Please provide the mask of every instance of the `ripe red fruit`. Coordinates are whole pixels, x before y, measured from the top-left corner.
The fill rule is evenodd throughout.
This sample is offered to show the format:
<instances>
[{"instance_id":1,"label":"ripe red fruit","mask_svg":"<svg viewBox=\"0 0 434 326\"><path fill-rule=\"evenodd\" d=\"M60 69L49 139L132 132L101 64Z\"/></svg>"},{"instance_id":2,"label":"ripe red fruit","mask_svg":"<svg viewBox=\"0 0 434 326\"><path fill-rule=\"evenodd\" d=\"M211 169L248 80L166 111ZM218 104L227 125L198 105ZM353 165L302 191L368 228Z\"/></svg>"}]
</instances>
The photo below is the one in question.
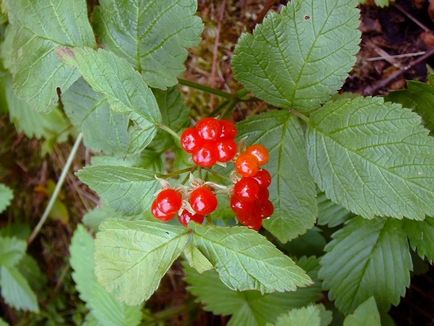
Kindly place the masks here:
<instances>
[{"instance_id":1,"label":"ripe red fruit","mask_svg":"<svg viewBox=\"0 0 434 326\"><path fill-rule=\"evenodd\" d=\"M152 205L151 211L154 216L155 217L160 220L166 222L167 222L173 219L176 214L177 213L170 214L166 214L160 211L159 207L158 209L158 204L155 200Z\"/></svg>"},{"instance_id":2,"label":"ripe red fruit","mask_svg":"<svg viewBox=\"0 0 434 326\"><path fill-rule=\"evenodd\" d=\"M258 161L260 166L267 164L269 160L269 153L268 149L264 146L260 144L254 144L256 145L249 146L246 151L246 153L248 153L256 157Z\"/></svg>"},{"instance_id":3,"label":"ripe red fruit","mask_svg":"<svg viewBox=\"0 0 434 326\"><path fill-rule=\"evenodd\" d=\"M257 173L253 178L259 183L261 187L263 187L267 188L271 185L272 177L270 173L267 170L263 169L262 169L257 172Z\"/></svg>"},{"instance_id":4,"label":"ripe red fruit","mask_svg":"<svg viewBox=\"0 0 434 326\"><path fill-rule=\"evenodd\" d=\"M214 143L212 142L205 142L203 146L193 153L192 158L194 163L198 166L202 167L207 168L211 167L216 164L219 156L218 151Z\"/></svg>"},{"instance_id":5,"label":"ripe red fruit","mask_svg":"<svg viewBox=\"0 0 434 326\"><path fill-rule=\"evenodd\" d=\"M184 150L189 153L192 153L202 147L204 140L200 137L195 128L187 128L183 133L181 136L181 144Z\"/></svg>"},{"instance_id":6,"label":"ripe red fruit","mask_svg":"<svg viewBox=\"0 0 434 326\"><path fill-rule=\"evenodd\" d=\"M191 206L195 212L201 215L207 215L213 212L217 207L218 201L216 196L213 190L207 186L202 186L195 189L190 195L189 202Z\"/></svg>"},{"instance_id":7,"label":"ripe red fruit","mask_svg":"<svg viewBox=\"0 0 434 326\"><path fill-rule=\"evenodd\" d=\"M237 152L237 146L234 140L230 139L224 139L226 140L221 140L217 142L218 160L218 161L223 162L228 162L232 160L235 156Z\"/></svg>"},{"instance_id":8,"label":"ripe red fruit","mask_svg":"<svg viewBox=\"0 0 434 326\"><path fill-rule=\"evenodd\" d=\"M232 195L231 200L231 207L237 216L250 216L253 210L254 205L252 205L252 202L248 199Z\"/></svg>"},{"instance_id":9,"label":"ripe red fruit","mask_svg":"<svg viewBox=\"0 0 434 326\"><path fill-rule=\"evenodd\" d=\"M174 189L165 189L158 194L152 205L152 212L155 217L161 220L166 221L171 220L175 215L182 205L182 196L180 192Z\"/></svg>"},{"instance_id":10,"label":"ripe red fruit","mask_svg":"<svg viewBox=\"0 0 434 326\"><path fill-rule=\"evenodd\" d=\"M269 199L269 191L268 189L264 187L260 187L260 189L258 193L257 197L261 203L262 203Z\"/></svg>"},{"instance_id":11,"label":"ripe red fruit","mask_svg":"<svg viewBox=\"0 0 434 326\"><path fill-rule=\"evenodd\" d=\"M256 157L248 153L242 153L238 158L235 165L237 173L244 177L251 177L255 175L256 175L259 170L259 163Z\"/></svg>"},{"instance_id":12,"label":"ripe red fruit","mask_svg":"<svg viewBox=\"0 0 434 326\"><path fill-rule=\"evenodd\" d=\"M233 139L236 137L237 133L237 129L235 123L229 120L221 120L220 122L221 126L221 130L220 139Z\"/></svg>"},{"instance_id":13,"label":"ripe red fruit","mask_svg":"<svg viewBox=\"0 0 434 326\"><path fill-rule=\"evenodd\" d=\"M204 220L204 216L203 215L190 213L188 210L183 210L179 216L178 217L179 220L182 225L187 226L190 221L192 221L202 224Z\"/></svg>"},{"instance_id":14,"label":"ripe red fruit","mask_svg":"<svg viewBox=\"0 0 434 326\"><path fill-rule=\"evenodd\" d=\"M247 200L254 201L258 199L260 197L258 197L261 192L261 188L259 184L254 178L250 177L240 179L234 186L233 191L234 196L247 199Z\"/></svg>"},{"instance_id":15,"label":"ripe red fruit","mask_svg":"<svg viewBox=\"0 0 434 326\"><path fill-rule=\"evenodd\" d=\"M244 225L248 227L257 231L262 228L262 218L260 218L260 216L256 214L252 214L248 215L238 215L237 217L239 222Z\"/></svg>"},{"instance_id":16,"label":"ripe red fruit","mask_svg":"<svg viewBox=\"0 0 434 326\"><path fill-rule=\"evenodd\" d=\"M222 127L219 120L218 120L214 118L204 118L197 123L196 127L197 133L198 131L199 136L205 140L214 141L220 138Z\"/></svg>"},{"instance_id":17,"label":"ripe red fruit","mask_svg":"<svg viewBox=\"0 0 434 326\"><path fill-rule=\"evenodd\" d=\"M274 212L274 206L270 200L268 200L261 203L259 213L260 217L263 219L270 217Z\"/></svg>"}]
</instances>

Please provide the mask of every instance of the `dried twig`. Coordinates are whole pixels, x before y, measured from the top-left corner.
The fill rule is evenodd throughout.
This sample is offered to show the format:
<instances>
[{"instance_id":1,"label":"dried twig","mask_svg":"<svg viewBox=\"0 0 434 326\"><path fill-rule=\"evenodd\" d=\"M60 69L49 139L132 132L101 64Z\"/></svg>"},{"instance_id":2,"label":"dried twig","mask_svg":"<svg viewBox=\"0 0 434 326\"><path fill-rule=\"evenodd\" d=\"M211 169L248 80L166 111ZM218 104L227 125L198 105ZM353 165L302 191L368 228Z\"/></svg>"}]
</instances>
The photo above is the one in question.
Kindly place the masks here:
<instances>
[{"instance_id":1,"label":"dried twig","mask_svg":"<svg viewBox=\"0 0 434 326\"><path fill-rule=\"evenodd\" d=\"M413 16L409 13L401 6L399 4L395 4L394 7L397 9L409 19L412 21L417 25L423 30L426 32L429 32L430 30L430 29Z\"/></svg>"}]
</instances>

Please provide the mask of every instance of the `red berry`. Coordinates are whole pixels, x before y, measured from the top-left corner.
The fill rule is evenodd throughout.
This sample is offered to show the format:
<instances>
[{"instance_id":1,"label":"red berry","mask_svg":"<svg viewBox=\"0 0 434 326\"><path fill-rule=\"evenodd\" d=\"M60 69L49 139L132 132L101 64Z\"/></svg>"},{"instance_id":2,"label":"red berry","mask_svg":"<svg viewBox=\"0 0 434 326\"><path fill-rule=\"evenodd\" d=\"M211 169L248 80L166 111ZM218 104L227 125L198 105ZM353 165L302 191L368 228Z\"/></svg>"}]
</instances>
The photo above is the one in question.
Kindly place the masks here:
<instances>
[{"instance_id":1,"label":"red berry","mask_svg":"<svg viewBox=\"0 0 434 326\"><path fill-rule=\"evenodd\" d=\"M181 224L182 224L185 226L187 226L190 221L192 221L202 224L204 220L204 216L202 215L190 213L188 210L183 210L181 214L180 214L178 218Z\"/></svg>"},{"instance_id":2,"label":"red berry","mask_svg":"<svg viewBox=\"0 0 434 326\"><path fill-rule=\"evenodd\" d=\"M250 154L246 153L242 153L238 158L235 165L236 165L236 169L237 173L244 177L250 177L255 176L259 169L259 163L256 157Z\"/></svg>"},{"instance_id":3,"label":"red berry","mask_svg":"<svg viewBox=\"0 0 434 326\"><path fill-rule=\"evenodd\" d=\"M258 195L260 194L261 190L261 188L259 184L255 179L251 177L246 177L248 178L243 178L238 181L235 185L233 189L233 192L234 196L247 199L247 200L254 201L258 199Z\"/></svg>"},{"instance_id":4,"label":"red berry","mask_svg":"<svg viewBox=\"0 0 434 326\"><path fill-rule=\"evenodd\" d=\"M262 203L269 199L269 191L268 189L264 187L260 187L260 189L258 193L257 197L261 203Z\"/></svg>"},{"instance_id":5,"label":"red berry","mask_svg":"<svg viewBox=\"0 0 434 326\"><path fill-rule=\"evenodd\" d=\"M222 129L220 122L220 121L214 118L204 118L197 123L196 128L197 131L200 137L204 139L204 140L208 140L212 141L216 140L220 137Z\"/></svg>"},{"instance_id":6,"label":"red berry","mask_svg":"<svg viewBox=\"0 0 434 326\"><path fill-rule=\"evenodd\" d=\"M226 140L221 140L217 142L218 157L218 161L223 162L228 162L232 160L235 156L237 152L237 146L234 140L228 139L224 139Z\"/></svg>"},{"instance_id":7,"label":"red berry","mask_svg":"<svg viewBox=\"0 0 434 326\"><path fill-rule=\"evenodd\" d=\"M248 227L257 231L262 228L262 217L261 219L259 215L249 214L251 215L241 215L237 216L239 222L244 225Z\"/></svg>"},{"instance_id":8,"label":"red berry","mask_svg":"<svg viewBox=\"0 0 434 326\"><path fill-rule=\"evenodd\" d=\"M256 157L258 161L260 166L267 164L269 160L269 153L268 149L264 146L260 144L254 144L256 145L249 146L246 151L246 153L248 153Z\"/></svg>"},{"instance_id":9,"label":"red berry","mask_svg":"<svg viewBox=\"0 0 434 326\"><path fill-rule=\"evenodd\" d=\"M231 207L237 216L240 215L246 216L251 214L253 211L254 206L251 201L245 198L239 197L235 195L232 195L231 200Z\"/></svg>"},{"instance_id":10,"label":"red berry","mask_svg":"<svg viewBox=\"0 0 434 326\"><path fill-rule=\"evenodd\" d=\"M192 153L202 147L203 143L204 143L203 139L199 136L195 128L187 128L183 133L181 136L181 144L184 150L189 153Z\"/></svg>"},{"instance_id":11,"label":"red berry","mask_svg":"<svg viewBox=\"0 0 434 326\"><path fill-rule=\"evenodd\" d=\"M257 172L257 173L253 178L259 183L261 187L263 187L268 188L270 185L272 180L272 176L271 175L267 170L263 169L262 169Z\"/></svg>"},{"instance_id":12,"label":"red berry","mask_svg":"<svg viewBox=\"0 0 434 326\"><path fill-rule=\"evenodd\" d=\"M212 189L207 186L202 186L195 189L191 194L189 199L189 203L196 213L203 215L207 215L213 212L217 207L218 201L216 196Z\"/></svg>"},{"instance_id":13,"label":"red berry","mask_svg":"<svg viewBox=\"0 0 434 326\"><path fill-rule=\"evenodd\" d=\"M260 217L263 219L270 217L274 212L274 206L270 200L268 200L266 201L261 203L260 210Z\"/></svg>"},{"instance_id":14,"label":"red berry","mask_svg":"<svg viewBox=\"0 0 434 326\"><path fill-rule=\"evenodd\" d=\"M221 127L221 131L220 138L223 139L234 139L237 135L237 130L236 126L234 122L229 120L222 120L220 121Z\"/></svg>"},{"instance_id":15,"label":"red berry","mask_svg":"<svg viewBox=\"0 0 434 326\"><path fill-rule=\"evenodd\" d=\"M172 189L165 189L159 193L153 203L152 207L155 211L158 216L159 212L168 216L173 215L172 218L182 206L182 196L180 192L176 190ZM158 217L155 214L153 215Z\"/></svg>"},{"instance_id":16,"label":"red berry","mask_svg":"<svg viewBox=\"0 0 434 326\"><path fill-rule=\"evenodd\" d=\"M202 167L207 168L211 167L217 163L218 155L219 157L218 152L216 147L214 143L212 142L205 142L203 146L199 149L193 153L192 158L195 164L198 166Z\"/></svg>"},{"instance_id":17,"label":"red berry","mask_svg":"<svg viewBox=\"0 0 434 326\"><path fill-rule=\"evenodd\" d=\"M161 211L158 207L158 202L156 201L154 201L152 205L151 211L154 216L155 217L160 220L166 222L167 222L173 219L176 214L177 213L170 214L166 214Z\"/></svg>"}]
</instances>

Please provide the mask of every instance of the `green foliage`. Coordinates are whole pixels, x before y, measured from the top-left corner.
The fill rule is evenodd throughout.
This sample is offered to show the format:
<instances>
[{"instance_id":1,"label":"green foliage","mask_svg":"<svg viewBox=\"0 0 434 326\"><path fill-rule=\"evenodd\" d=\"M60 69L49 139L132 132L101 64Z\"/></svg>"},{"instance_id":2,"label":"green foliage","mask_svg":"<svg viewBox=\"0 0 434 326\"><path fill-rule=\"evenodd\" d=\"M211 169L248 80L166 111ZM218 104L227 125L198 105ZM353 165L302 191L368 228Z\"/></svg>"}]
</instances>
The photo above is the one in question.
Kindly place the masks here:
<instances>
[{"instance_id":1,"label":"green foliage","mask_svg":"<svg viewBox=\"0 0 434 326\"><path fill-rule=\"evenodd\" d=\"M330 199L355 213L367 218L383 216L423 220L426 215L434 214L434 203L431 199L434 195L434 139L428 136L428 131L421 126L419 116L396 104L386 103L380 98L357 98L343 99L328 103L320 110L310 116L307 141L309 163L311 172L319 186Z\"/></svg>"},{"instance_id":2,"label":"green foliage","mask_svg":"<svg viewBox=\"0 0 434 326\"><path fill-rule=\"evenodd\" d=\"M97 14L96 25L97 34L105 48L126 59L142 74L146 83L152 87L163 89L177 84L177 76L184 72L184 62L187 57L187 48L198 45L203 27L199 17L194 16L197 9L197 0L182 0L178 1L164 0L155 1L139 0L102 0Z\"/></svg>"},{"instance_id":3,"label":"green foliage","mask_svg":"<svg viewBox=\"0 0 434 326\"><path fill-rule=\"evenodd\" d=\"M334 203L325 196L326 195L322 193L317 196L318 208L318 225L326 225L330 227L334 227L339 225L345 222L351 215L349 211L342 207Z\"/></svg>"},{"instance_id":4,"label":"green foliage","mask_svg":"<svg viewBox=\"0 0 434 326\"><path fill-rule=\"evenodd\" d=\"M122 325L138 325L141 318L140 306L128 306L119 302L100 285L97 281L95 273L95 263L94 258L95 248L94 241L90 234L85 230L83 226L79 225L73 236L70 249L71 256L70 261L71 265L74 270L73 277L82 300L86 302L96 320L102 325L111 325L115 326Z\"/></svg>"},{"instance_id":5,"label":"green foliage","mask_svg":"<svg viewBox=\"0 0 434 326\"><path fill-rule=\"evenodd\" d=\"M359 24L359 11L355 8L358 0L320 0L312 1L296 0L287 5L279 14L272 13L267 16L263 23L257 26L252 35L244 34L240 39L236 48L233 63L235 77L249 90L262 99L276 106L286 108L295 108L305 111L312 111L326 101L339 90L356 60L355 56L359 50L360 34L358 30Z\"/></svg>"},{"instance_id":6,"label":"green foliage","mask_svg":"<svg viewBox=\"0 0 434 326\"><path fill-rule=\"evenodd\" d=\"M290 310L289 312L285 314L280 316L274 324L269 324L266 326L297 326L301 325L318 326L327 326L331 321L331 313L326 311L321 305L312 305L310 306L304 307Z\"/></svg>"},{"instance_id":7,"label":"green foliage","mask_svg":"<svg viewBox=\"0 0 434 326\"><path fill-rule=\"evenodd\" d=\"M231 289L240 291L249 290L258 290L262 293L293 291L298 287L311 284L311 280L308 275L289 258L282 253L271 243L255 231L242 227L229 227L203 226L193 223L192 228L194 233L193 240L195 245L215 267L223 283Z\"/></svg>"},{"instance_id":8,"label":"green foliage","mask_svg":"<svg viewBox=\"0 0 434 326\"><path fill-rule=\"evenodd\" d=\"M408 89L394 92L388 95L386 99L390 101L402 104L405 107L412 109L422 117L425 127L429 129L433 134L434 130L434 112L432 108L434 107L434 74L430 74L428 83L424 83L417 81L407 81L407 88Z\"/></svg>"},{"instance_id":9,"label":"green foliage","mask_svg":"<svg viewBox=\"0 0 434 326\"><path fill-rule=\"evenodd\" d=\"M273 179L270 189L270 195L277 210L271 219L265 222L265 227L282 242L286 242L304 233L314 225L317 216L316 195L316 189L312 178L309 173L305 145L304 132L299 121L288 112L280 111L272 111L249 119L239 124L239 139L246 139L247 144L262 143L270 150L270 161L266 167L272 175Z\"/></svg>"},{"instance_id":10,"label":"green foliage","mask_svg":"<svg viewBox=\"0 0 434 326\"><path fill-rule=\"evenodd\" d=\"M329 292L330 299L335 300L335 305L344 313L350 313L371 296L373 296L381 309L387 310L390 304L397 304L410 282L410 272L413 268L407 238L400 221L378 218L371 220L356 217L333 235L333 239L326 247L327 252L321 259L321 268L318 276L324 280L323 285Z\"/></svg>"},{"instance_id":11,"label":"green foliage","mask_svg":"<svg viewBox=\"0 0 434 326\"><path fill-rule=\"evenodd\" d=\"M363 303L359 305L355 311L351 314L346 317L344 321L344 326L367 326L365 325L374 326L381 326L380 315L377 308L375 300L373 297L371 297Z\"/></svg>"},{"instance_id":12,"label":"green foliage","mask_svg":"<svg viewBox=\"0 0 434 326\"><path fill-rule=\"evenodd\" d=\"M171 266L174 261L182 252L188 241L188 233L185 228L178 226L164 225L166 224L144 221L109 220L100 225L100 231L97 235L95 246L96 274L99 282L119 300L129 305L137 305L148 299L158 287L161 279Z\"/></svg>"},{"instance_id":13,"label":"green foliage","mask_svg":"<svg viewBox=\"0 0 434 326\"><path fill-rule=\"evenodd\" d=\"M0 184L0 213L1 213L8 207L10 203L13 198L13 193L11 189L3 184Z\"/></svg>"},{"instance_id":14,"label":"green foliage","mask_svg":"<svg viewBox=\"0 0 434 326\"><path fill-rule=\"evenodd\" d=\"M154 195L157 191L159 187L159 182L155 179L155 175L148 170L139 168L118 166L91 166L80 170L77 174L81 181L85 183L91 188L112 208L127 215L133 215L141 213L149 209L151 203Z\"/></svg>"},{"instance_id":15,"label":"green foliage","mask_svg":"<svg viewBox=\"0 0 434 326\"><path fill-rule=\"evenodd\" d=\"M117 112L128 114L131 121L135 123L136 129L131 135L131 140L128 148L128 152L134 152L139 149L143 149L151 142L155 135L157 126L161 119L161 115L155 97L138 72L133 69L127 61L106 50L101 49L97 51L89 48L77 48L73 49L65 48L58 51L59 56L69 65L77 67L82 76L97 93L101 93L110 105L111 109ZM102 71L106 72L103 74L99 73Z\"/></svg>"},{"instance_id":16,"label":"green foliage","mask_svg":"<svg viewBox=\"0 0 434 326\"><path fill-rule=\"evenodd\" d=\"M0 237L0 266L10 267L14 266L21 260L25 253L26 249L26 245L25 241L12 237Z\"/></svg>"},{"instance_id":17,"label":"green foliage","mask_svg":"<svg viewBox=\"0 0 434 326\"><path fill-rule=\"evenodd\" d=\"M427 258L430 262L434 261L434 218L428 217L423 221L405 221L404 225L406 233L407 233L411 247L418 253L421 258Z\"/></svg>"},{"instance_id":18,"label":"green foliage","mask_svg":"<svg viewBox=\"0 0 434 326\"><path fill-rule=\"evenodd\" d=\"M52 110L57 101L56 89L60 88L64 93L79 77L79 72L61 62L57 56L56 49L60 47L88 46L95 47L95 41L93 33L87 17L87 8L85 0L55 2L52 0L46 1L20 0L4 0L3 4L7 11L10 24L6 32L6 39L2 54L6 68L10 70L13 76L15 90L18 96L30 104L38 111L48 112Z\"/></svg>"},{"instance_id":19,"label":"green foliage","mask_svg":"<svg viewBox=\"0 0 434 326\"><path fill-rule=\"evenodd\" d=\"M390 4L390 0L375 0L375 5L379 7L385 7L389 5ZM367 0L359 0L359 3L364 4L365 4L369 1Z\"/></svg>"},{"instance_id":20,"label":"green foliage","mask_svg":"<svg viewBox=\"0 0 434 326\"><path fill-rule=\"evenodd\" d=\"M214 271L208 271L200 274L192 268L185 266L186 280L189 285L188 289L204 306L206 310L210 311L218 315L232 315L228 325L246 325L259 326L275 320L277 316L286 312L289 307L300 307L316 301L321 297L321 288L317 285L305 288L300 288L293 292L262 294L257 291L248 291L240 292L229 289L219 278L218 274ZM313 278L315 274L316 265L313 259L308 259L301 262L309 268L305 268ZM304 262L314 263L309 265Z\"/></svg>"}]
</instances>

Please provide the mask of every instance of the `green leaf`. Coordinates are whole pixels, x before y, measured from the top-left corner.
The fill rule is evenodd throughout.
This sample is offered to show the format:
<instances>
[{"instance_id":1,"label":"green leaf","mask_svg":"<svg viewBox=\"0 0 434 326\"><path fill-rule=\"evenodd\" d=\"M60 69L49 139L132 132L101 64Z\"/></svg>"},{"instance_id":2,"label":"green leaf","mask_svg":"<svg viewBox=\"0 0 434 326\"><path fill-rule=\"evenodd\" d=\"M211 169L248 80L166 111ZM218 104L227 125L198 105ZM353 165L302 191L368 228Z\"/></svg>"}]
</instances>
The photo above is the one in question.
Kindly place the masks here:
<instances>
[{"instance_id":1,"label":"green leaf","mask_svg":"<svg viewBox=\"0 0 434 326\"><path fill-rule=\"evenodd\" d=\"M165 89L178 83L176 77L184 72L184 62L188 56L187 48L198 45L203 27L200 18L194 15L197 9L197 0L181 0L177 1L167 0L152 1L144 0L103 0L97 13L96 26L97 33L104 47L118 55L125 58L140 72L147 83L152 87Z\"/></svg>"},{"instance_id":2,"label":"green leaf","mask_svg":"<svg viewBox=\"0 0 434 326\"><path fill-rule=\"evenodd\" d=\"M374 326L381 326L380 315L377 308L375 300L373 297L371 297L363 303L359 305L353 314L349 315L345 318L343 326L367 326L365 325Z\"/></svg>"},{"instance_id":3,"label":"green leaf","mask_svg":"<svg viewBox=\"0 0 434 326\"><path fill-rule=\"evenodd\" d=\"M202 273L206 271L210 270L214 267L213 266L209 261L197 248L190 244L186 247L184 251L184 255L186 259L190 266L194 268L197 272Z\"/></svg>"},{"instance_id":4,"label":"green leaf","mask_svg":"<svg viewBox=\"0 0 434 326\"><path fill-rule=\"evenodd\" d=\"M239 124L239 139L247 138L247 144L260 143L266 146L270 152L270 161L265 167L274 176L270 189L270 196L275 206L275 212L272 218L264 222L266 229L273 233L281 242L286 242L304 233L314 225L317 216L316 189L313 179L309 174L303 129L299 121L288 112L280 111L272 111L249 119Z\"/></svg>"},{"instance_id":5,"label":"green leaf","mask_svg":"<svg viewBox=\"0 0 434 326\"><path fill-rule=\"evenodd\" d=\"M78 171L77 174L81 181L88 185L92 189L112 208L127 215L133 215L138 214L150 209L150 206L155 194L160 186L159 181L155 179L155 175L148 170L134 167L112 166L91 166Z\"/></svg>"},{"instance_id":6,"label":"green leaf","mask_svg":"<svg viewBox=\"0 0 434 326\"><path fill-rule=\"evenodd\" d=\"M390 304L398 304L401 296L405 294L406 288L410 282L410 272L412 268L412 263L407 238L402 228L402 222L391 219L380 219L368 220L358 217L350 220L348 224L333 235L333 240L326 247L327 254L322 257L319 277L324 280L323 285L329 292L330 299L335 300L335 305L345 314L353 312L359 305L373 295L381 310L387 310Z\"/></svg>"},{"instance_id":7,"label":"green leaf","mask_svg":"<svg viewBox=\"0 0 434 326\"><path fill-rule=\"evenodd\" d=\"M184 249L189 237L188 230L184 227L146 221L107 220L102 224L96 238L95 247L96 274L99 282L119 300L130 305L137 305L148 299L158 287L161 279Z\"/></svg>"},{"instance_id":8,"label":"green leaf","mask_svg":"<svg viewBox=\"0 0 434 326\"><path fill-rule=\"evenodd\" d=\"M325 317L328 322L330 319L328 314L324 314L325 310L322 306L318 305L310 305L310 306L294 309L285 314L280 316L274 324L270 324L273 326L298 326L302 325L317 326L325 326L329 323L324 323L321 317Z\"/></svg>"},{"instance_id":9,"label":"green leaf","mask_svg":"<svg viewBox=\"0 0 434 326\"><path fill-rule=\"evenodd\" d=\"M279 13L272 13L267 16L262 24L258 25L252 34L243 34L238 43L233 61L233 67L236 78L248 89L261 99L279 107L288 108L295 108L305 111L310 111L318 107L325 102L341 88L349 72L356 61L356 55L359 51L360 33L358 29L359 25L359 12L356 8L357 0L320 0L312 1L296 0L289 4Z\"/></svg>"},{"instance_id":10,"label":"green leaf","mask_svg":"<svg viewBox=\"0 0 434 326\"><path fill-rule=\"evenodd\" d=\"M88 46L95 47L95 41L93 33L88 20L86 0L64 1L3 0L3 3L8 13L10 25L6 33L6 46L2 49L6 67L13 73L14 87L18 96L32 105L35 110L49 112L58 101L57 88L64 92L79 78L78 72L73 68L67 66L59 60L55 50L60 47Z\"/></svg>"},{"instance_id":11,"label":"green leaf","mask_svg":"<svg viewBox=\"0 0 434 326\"><path fill-rule=\"evenodd\" d=\"M424 83L417 81L407 81L407 89L390 93L386 99L393 102L402 104L405 107L412 109L422 117L425 126L430 130L432 135L434 132L434 109L433 111L434 103L434 74L431 74L428 83Z\"/></svg>"},{"instance_id":12,"label":"green leaf","mask_svg":"<svg viewBox=\"0 0 434 326\"><path fill-rule=\"evenodd\" d=\"M375 0L375 5L379 7L385 7L389 5L390 3L390 1L388 0ZM364 4L366 4L368 0L359 0L359 3Z\"/></svg>"},{"instance_id":13,"label":"green leaf","mask_svg":"<svg viewBox=\"0 0 434 326\"><path fill-rule=\"evenodd\" d=\"M405 230L408 236L410 243L411 247L418 253L421 258L425 258L432 262L434 261L434 218L428 217L423 221L411 221L405 220L404 222Z\"/></svg>"},{"instance_id":14,"label":"green leaf","mask_svg":"<svg viewBox=\"0 0 434 326\"><path fill-rule=\"evenodd\" d=\"M10 267L14 266L21 260L25 253L26 249L26 242L18 239L14 237L0 237L0 266L6 266Z\"/></svg>"},{"instance_id":15,"label":"green leaf","mask_svg":"<svg viewBox=\"0 0 434 326\"><path fill-rule=\"evenodd\" d=\"M10 203L13 198L13 193L11 189L3 184L0 183L0 213L1 213L8 207Z\"/></svg>"},{"instance_id":16,"label":"green leaf","mask_svg":"<svg viewBox=\"0 0 434 326\"><path fill-rule=\"evenodd\" d=\"M318 225L326 225L330 227L335 227L343 223L351 216L351 212L340 206L334 203L325 196L326 195L322 193L317 196L318 206Z\"/></svg>"},{"instance_id":17,"label":"green leaf","mask_svg":"<svg viewBox=\"0 0 434 326\"><path fill-rule=\"evenodd\" d=\"M366 98L358 97L351 99L343 99L328 103L320 110L311 115L308 129L307 144L310 170L319 186L332 201L364 217L384 216L422 220L427 215L434 215L434 143L434 139L428 136L428 131L422 127L420 116L396 104L384 103L383 98Z\"/></svg>"},{"instance_id":18,"label":"green leaf","mask_svg":"<svg viewBox=\"0 0 434 326\"><path fill-rule=\"evenodd\" d=\"M5 322L1 317L0 319L0 326L9 326L9 324Z\"/></svg>"},{"instance_id":19,"label":"green leaf","mask_svg":"<svg viewBox=\"0 0 434 326\"><path fill-rule=\"evenodd\" d=\"M122 325L138 325L141 318L141 310L139 306L128 306L119 302L100 285L97 281L95 273L95 259L94 261L95 245L93 239L83 226L79 225L73 236L70 248L70 263L74 271L72 275L81 299L86 302L95 317L101 325L111 325L115 326Z\"/></svg>"},{"instance_id":20,"label":"green leaf","mask_svg":"<svg viewBox=\"0 0 434 326\"><path fill-rule=\"evenodd\" d=\"M35 312L39 312L38 302L36 296L25 279L16 268L12 267L6 267L4 266L0 268L1 276L0 284L1 288L1 293L6 303L11 306L19 310L27 310Z\"/></svg>"},{"instance_id":21,"label":"green leaf","mask_svg":"<svg viewBox=\"0 0 434 326\"><path fill-rule=\"evenodd\" d=\"M231 289L240 291L249 290L257 290L263 293L293 291L300 287L312 284L310 277L288 257L278 250L274 245L261 235L254 231L243 227L229 227L203 226L193 223L191 227L194 233L193 243L212 264L216 269L223 283Z\"/></svg>"},{"instance_id":22,"label":"green leaf","mask_svg":"<svg viewBox=\"0 0 434 326\"><path fill-rule=\"evenodd\" d=\"M73 49L65 48L57 51L61 58L67 63L78 68L83 77L96 93L101 93L108 102L112 110L129 115L130 120L134 121L136 130L131 136L130 146L134 148L144 148L151 142L155 135L157 130L157 126L161 120L161 115L155 98L152 92L143 80L140 74L131 67L127 61L106 50L101 49L97 51L89 48L75 48ZM105 74L100 74L102 70Z\"/></svg>"},{"instance_id":23,"label":"green leaf","mask_svg":"<svg viewBox=\"0 0 434 326\"><path fill-rule=\"evenodd\" d=\"M31 286L32 289L36 291L42 291L46 285L47 281L46 276L42 273L36 260L32 256L25 254L16 267L18 270Z\"/></svg>"}]
</instances>

